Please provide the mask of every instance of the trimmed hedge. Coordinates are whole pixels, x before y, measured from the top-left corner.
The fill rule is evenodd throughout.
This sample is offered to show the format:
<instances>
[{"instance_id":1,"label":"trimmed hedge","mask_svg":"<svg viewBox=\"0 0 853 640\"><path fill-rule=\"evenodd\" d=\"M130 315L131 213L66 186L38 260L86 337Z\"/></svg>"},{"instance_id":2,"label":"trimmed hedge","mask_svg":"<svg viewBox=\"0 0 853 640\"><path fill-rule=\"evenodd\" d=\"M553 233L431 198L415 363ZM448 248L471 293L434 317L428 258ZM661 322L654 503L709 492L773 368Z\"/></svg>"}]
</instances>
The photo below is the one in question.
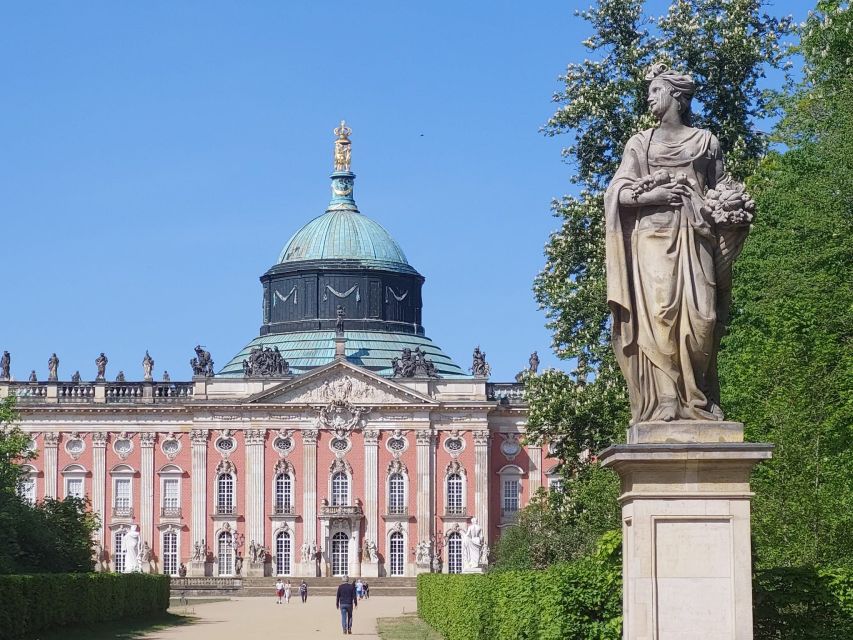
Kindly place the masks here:
<instances>
[{"instance_id":1,"label":"trimmed hedge","mask_svg":"<svg viewBox=\"0 0 853 640\"><path fill-rule=\"evenodd\" d=\"M613 565L588 558L574 563L558 565L543 571L508 571L479 575L424 574L418 577L417 589L418 611L421 617L448 640L619 640L621 636L621 574ZM799 567L756 571L753 584L755 640L829 640L853 638L853 568L822 569Z\"/></svg>"},{"instance_id":2,"label":"trimmed hedge","mask_svg":"<svg viewBox=\"0 0 853 640\"><path fill-rule=\"evenodd\" d=\"M530 570L493 572L486 575L425 574L418 576L417 589L418 609L420 616L448 640L566 640L620 640L622 633L621 568L590 558L568 564L560 564L543 571Z\"/></svg>"},{"instance_id":3,"label":"trimmed hedge","mask_svg":"<svg viewBox=\"0 0 853 640\"><path fill-rule=\"evenodd\" d=\"M25 638L46 629L77 624L85 625L115 619L164 614L169 604L170 583L168 576L143 574L77 573L66 574L0 575L0 640Z\"/></svg>"}]
</instances>

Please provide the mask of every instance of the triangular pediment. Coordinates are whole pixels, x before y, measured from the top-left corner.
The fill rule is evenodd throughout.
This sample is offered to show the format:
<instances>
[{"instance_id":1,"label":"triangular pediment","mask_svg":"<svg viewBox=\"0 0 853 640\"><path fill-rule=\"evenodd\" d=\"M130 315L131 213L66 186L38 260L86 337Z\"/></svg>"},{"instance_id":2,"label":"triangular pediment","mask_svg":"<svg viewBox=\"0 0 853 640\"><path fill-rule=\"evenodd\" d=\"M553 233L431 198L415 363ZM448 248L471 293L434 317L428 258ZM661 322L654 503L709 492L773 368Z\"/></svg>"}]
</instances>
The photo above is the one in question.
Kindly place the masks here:
<instances>
[{"instance_id":1,"label":"triangular pediment","mask_svg":"<svg viewBox=\"0 0 853 640\"><path fill-rule=\"evenodd\" d=\"M278 404L319 405L341 400L360 405L437 405L436 401L405 386L376 375L371 372L344 361L339 361L326 365L246 399L247 404Z\"/></svg>"}]
</instances>

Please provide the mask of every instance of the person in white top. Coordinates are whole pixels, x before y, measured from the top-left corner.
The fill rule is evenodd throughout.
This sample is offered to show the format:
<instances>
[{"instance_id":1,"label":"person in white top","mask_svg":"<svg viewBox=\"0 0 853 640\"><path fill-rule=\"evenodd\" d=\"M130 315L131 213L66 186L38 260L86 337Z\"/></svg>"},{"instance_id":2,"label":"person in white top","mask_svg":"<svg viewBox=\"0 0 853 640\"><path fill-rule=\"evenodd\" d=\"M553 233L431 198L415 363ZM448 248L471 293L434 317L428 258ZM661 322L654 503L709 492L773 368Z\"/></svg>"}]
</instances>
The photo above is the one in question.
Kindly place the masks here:
<instances>
[{"instance_id":1,"label":"person in white top","mask_svg":"<svg viewBox=\"0 0 853 640\"><path fill-rule=\"evenodd\" d=\"M286 603L289 603L290 598L291 594L291 584L289 580L285 582L284 587L284 598Z\"/></svg>"},{"instance_id":2,"label":"person in white top","mask_svg":"<svg viewBox=\"0 0 853 640\"><path fill-rule=\"evenodd\" d=\"M277 604L281 604L283 595L285 591L285 587L280 577L275 584L275 588L277 600Z\"/></svg>"}]
</instances>

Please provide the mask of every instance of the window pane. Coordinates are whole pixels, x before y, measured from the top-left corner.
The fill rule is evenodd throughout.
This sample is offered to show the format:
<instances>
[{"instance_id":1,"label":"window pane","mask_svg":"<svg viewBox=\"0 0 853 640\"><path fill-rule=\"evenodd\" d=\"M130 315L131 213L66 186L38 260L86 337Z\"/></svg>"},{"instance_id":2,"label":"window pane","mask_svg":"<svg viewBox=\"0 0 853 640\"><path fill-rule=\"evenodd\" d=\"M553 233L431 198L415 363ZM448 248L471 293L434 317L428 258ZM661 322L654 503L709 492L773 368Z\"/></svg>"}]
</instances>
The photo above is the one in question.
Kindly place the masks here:
<instances>
[{"instance_id":1,"label":"window pane","mask_svg":"<svg viewBox=\"0 0 853 640\"><path fill-rule=\"evenodd\" d=\"M173 532L166 532L163 537L163 573L169 575L178 575L178 556L177 533Z\"/></svg>"},{"instance_id":2,"label":"window pane","mask_svg":"<svg viewBox=\"0 0 853 640\"><path fill-rule=\"evenodd\" d=\"M448 573L461 573L462 569L462 546L461 533L455 532L449 535L447 539L447 548L448 552L447 556L448 560Z\"/></svg>"},{"instance_id":3,"label":"window pane","mask_svg":"<svg viewBox=\"0 0 853 640\"><path fill-rule=\"evenodd\" d=\"M180 501L179 494L179 480L176 478L168 478L164 480L163 487L163 507L169 509L178 509Z\"/></svg>"},{"instance_id":4,"label":"window pane","mask_svg":"<svg viewBox=\"0 0 853 640\"><path fill-rule=\"evenodd\" d=\"M518 511L519 505L519 481L514 478L512 479L505 479L503 482L503 509L505 513L512 513Z\"/></svg>"},{"instance_id":5,"label":"window pane","mask_svg":"<svg viewBox=\"0 0 853 640\"><path fill-rule=\"evenodd\" d=\"M462 479L459 474L451 474L447 479L447 507L448 513L455 514L463 513L464 509L463 500L463 488Z\"/></svg>"},{"instance_id":6,"label":"window pane","mask_svg":"<svg viewBox=\"0 0 853 640\"><path fill-rule=\"evenodd\" d=\"M119 478L115 480L115 484L114 507L121 509L129 509L131 505L131 480L128 478Z\"/></svg>"},{"instance_id":7,"label":"window pane","mask_svg":"<svg viewBox=\"0 0 853 640\"><path fill-rule=\"evenodd\" d=\"M349 480L346 474L342 472L337 472L332 479L332 506L348 505L349 501Z\"/></svg>"},{"instance_id":8,"label":"window pane","mask_svg":"<svg viewBox=\"0 0 853 640\"><path fill-rule=\"evenodd\" d=\"M81 498L83 497L83 478L66 478L66 496L76 497Z\"/></svg>"}]
</instances>

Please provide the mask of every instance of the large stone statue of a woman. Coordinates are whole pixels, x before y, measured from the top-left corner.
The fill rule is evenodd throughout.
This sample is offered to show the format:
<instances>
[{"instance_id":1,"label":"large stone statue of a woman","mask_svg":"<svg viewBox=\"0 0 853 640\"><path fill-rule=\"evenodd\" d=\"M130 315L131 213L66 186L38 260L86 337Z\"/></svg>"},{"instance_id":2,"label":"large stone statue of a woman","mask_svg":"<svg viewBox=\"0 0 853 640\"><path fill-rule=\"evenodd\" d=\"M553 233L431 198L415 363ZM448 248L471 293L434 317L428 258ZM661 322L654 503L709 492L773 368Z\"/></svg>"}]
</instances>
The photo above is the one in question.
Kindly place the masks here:
<instances>
[{"instance_id":1,"label":"large stone statue of a woman","mask_svg":"<svg viewBox=\"0 0 853 640\"><path fill-rule=\"evenodd\" d=\"M607 294L613 320L612 335L616 357L628 385L633 424L652 421L695 420L722 421L716 366L716 357L730 302L731 266L743 246L755 206L741 185L727 178L719 140L709 131L690 127L691 101L696 88L693 78L658 64L650 69L648 104L659 125L633 136L626 146L620 166L608 188L605 199Z\"/></svg>"},{"instance_id":2,"label":"large stone statue of a woman","mask_svg":"<svg viewBox=\"0 0 853 640\"><path fill-rule=\"evenodd\" d=\"M122 549L125 555L124 566L123 573L129 573L138 572L141 570L140 561L140 536L138 526L134 524L129 529L122 538Z\"/></svg>"}]
</instances>

